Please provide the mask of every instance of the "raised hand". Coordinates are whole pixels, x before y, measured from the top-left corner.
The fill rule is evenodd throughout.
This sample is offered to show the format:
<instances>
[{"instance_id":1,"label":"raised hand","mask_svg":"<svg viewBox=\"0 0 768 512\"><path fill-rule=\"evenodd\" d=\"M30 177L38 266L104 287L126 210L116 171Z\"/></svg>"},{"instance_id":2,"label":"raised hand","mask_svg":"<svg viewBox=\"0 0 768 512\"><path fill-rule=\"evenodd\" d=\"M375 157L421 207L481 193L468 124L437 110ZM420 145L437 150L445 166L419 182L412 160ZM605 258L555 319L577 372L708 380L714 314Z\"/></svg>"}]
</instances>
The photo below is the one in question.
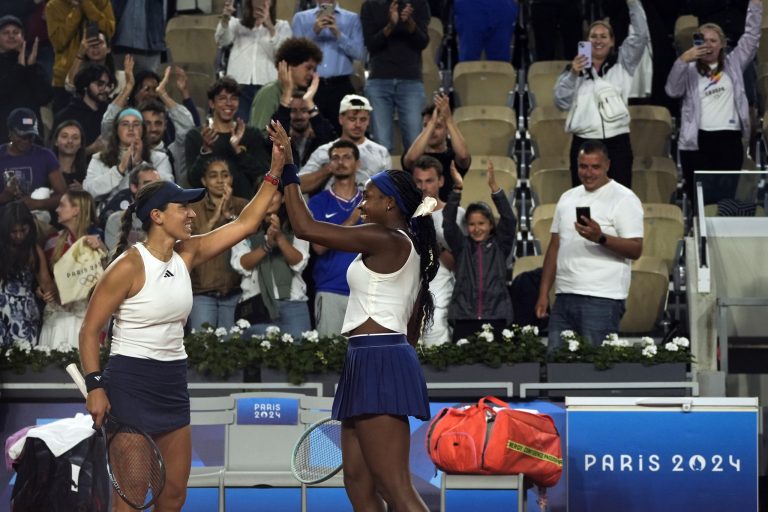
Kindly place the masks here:
<instances>
[{"instance_id":1,"label":"raised hand","mask_svg":"<svg viewBox=\"0 0 768 512\"><path fill-rule=\"evenodd\" d=\"M167 85L169 81L172 68L173 67L169 66L165 70L162 79L159 83L157 87L155 88L155 92L160 96L167 94L166 89Z\"/></svg>"},{"instance_id":2,"label":"raised hand","mask_svg":"<svg viewBox=\"0 0 768 512\"><path fill-rule=\"evenodd\" d=\"M393 29L395 25L397 25L400 19L400 15L398 7L398 0L393 0L389 7L389 18L388 23Z\"/></svg>"},{"instance_id":3,"label":"raised hand","mask_svg":"<svg viewBox=\"0 0 768 512\"><path fill-rule=\"evenodd\" d=\"M488 162L487 171L488 185L492 193L496 192L501 189L496 182L494 164L489 157Z\"/></svg>"},{"instance_id":4,"label":"raised hand","mask_svg":"<svg viewBox=\"0 0 768 512\"><path fill-rule=\"evenodd\" d=\"M678 57L684 62L689 63L697 60L705 55L708 50L702 45L694 45L683 53Z\"/></svg>"},{"instance_id":5,"label":"raised hand","mask_svg":"<svg viewBox=\"0 0 768 512\"><path fill-rule=\"evenodd\" d=\"M278 63L278 79L282 87L283 91L288 91L292 92L294 87L293 80L288 63L283 60Z\"/></svg>"},{"instance_id":6,"label":"raised hand","mask_svg":"<svg viewBox=\"0 0 768 512\"><path fill-rule=\"evenodd\" d=\"M267 127L267 131L270 139L273 143L272 155L273 159L273 168L274 166L274 158L279 154L281 159L283 159L285 164L292 164L293 160L290 139L282 125L278 121L272 120Z\"/></svg>"},{"instance_id":7,"label":"raised hand","mask_svg":"<svg viewBox=\"0 0 768 512\"><path fill-rule=\"evenodd\" d=\"M245 124L242 119L238 118L236 122L233 130L230 137L229 142L236 154L238 154L241 152L241 148L240 143L244 135L245 131Z\"/></svg>"},{"instance_id":8,"label":"raised hand","mask_svg":"<svg viewBox=\"0 0 768 512\"><path fill-rule=\"evenodd\" d=\"M435 110L443 119L447 121L452 115L450 107L450 103L447 95L441 92L441 93L436 94L434 98Z\"/></svg>"},{"instance_id":9,"label":"raised hand","mask_svg":"<svg viewBox=\"0 0 768 512\"><path fill-rule=\"evenodd\" d=\"M414 11L413 7L411 3L407 3L403 9L400 13L399 18L403 23L407 23L412 20L412 15Z\"/></svg>"},{"instance_id":10,"label":"raised hand","mask_svg":"<svg viewBox=\"0 0 768 512\"><path fill-rule=\"evenodd\" d=\"M184 69L177 65L173 67L175 76L176 84L177 88L181 93L183 98L189 98L188 85L188 78Z\"/></svg>"},{"instance_id":11,"label":"raised hand","mask_svg":"<svg viewBox=\"0 0 768 512\"><path fill-rule=\"evenodd\" d=\"M126 54L124 58L124 71L126 82L126 89L130 91L133 87L135 83L134 70L134 60L132 54Z\"/></svg>"},{"instance_id":12,"label":"raised hand","mask_svg":"<svg viewBox=\"0 0 768 512\"><path fill-rule=\"evenodd\" d=\"M456 168L455 162L452 161L450 167L450 173L453 183L454 188L458 188L459 189L463 188L463 178Z\"/></svg>"},{"instance_id":13,"label":"raised hand","mask_svg":"<svg viewBox=\"0 0 768 512\"><path fill-rule=\"evenodd\" d=\"M577 76L587 67L588 59L585 55L577 55L573 60L571 64L571 72Z\"/></svg>"},{"instance_id":14,"label":"raised hand","mask_svg":"<svg viewBox=\"0 0 768 512\"><path fill-rule=\"evenodd\" d=\"M37 37L36 37L33 43L32 49L28 57L27 58L26 65L29 66L35 64L37 58L39 42L39 38Z\"/></svg>"},{"instance_id":15,"label":"raised hand","mask_svg":"<svg viewBox=\"0 0 768 512\"><path fill-rule=\"evenodd\" d=\"M206 125L201 128L201 133L203 149L207 151L211 151L213 145L218 138L219 135L212 125Z\"/></svg>"},{"instance_id":16,"label":"raised hand","mask_svg":"<svg viewBox=\"0 0 768 512\"><path fill-rule=\"evenodd\" d=\"M318 73L314 71L313 77L308 88L303 97L303 99L307 102L310 109L314 107L314 97L316 94L319 86L320 78Z\"/></svg>"}]
</instances>

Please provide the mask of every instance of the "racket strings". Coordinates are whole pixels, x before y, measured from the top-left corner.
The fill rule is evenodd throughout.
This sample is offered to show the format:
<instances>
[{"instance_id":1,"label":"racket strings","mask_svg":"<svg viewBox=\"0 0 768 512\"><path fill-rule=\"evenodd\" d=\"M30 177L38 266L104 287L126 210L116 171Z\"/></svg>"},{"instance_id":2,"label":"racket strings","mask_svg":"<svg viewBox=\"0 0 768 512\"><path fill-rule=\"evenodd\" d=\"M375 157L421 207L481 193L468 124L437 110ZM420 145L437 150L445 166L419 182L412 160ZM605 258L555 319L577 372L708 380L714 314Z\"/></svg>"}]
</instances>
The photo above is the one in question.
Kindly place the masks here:
<instances>
[{"instance_id":1,"label":"racket strings","mask_svg":"<svg viewBox=\"0 0 768 512\"><path fill-rule=\"evenodd\" d=\"M301 482L310 483L324 480L331 474L335 473L342 464L341 451L341 428L340 423L333 421L317 425L308 432L295 449L294 463L294 474Z\"/></svg>"},{"instance_id":2,"label":"racket strings","mask_svg":"<svg viewBox=\"0 0 768 512\"><path fill-rule=\"evenodd\" d=\"M110 436L108 447L109 468L116 491L131 505L135 508L145 508L155 501L164 486L165 476L161 458L151 440L143 434L130 428L122 428Z\"/></svg>"}]
</instances>

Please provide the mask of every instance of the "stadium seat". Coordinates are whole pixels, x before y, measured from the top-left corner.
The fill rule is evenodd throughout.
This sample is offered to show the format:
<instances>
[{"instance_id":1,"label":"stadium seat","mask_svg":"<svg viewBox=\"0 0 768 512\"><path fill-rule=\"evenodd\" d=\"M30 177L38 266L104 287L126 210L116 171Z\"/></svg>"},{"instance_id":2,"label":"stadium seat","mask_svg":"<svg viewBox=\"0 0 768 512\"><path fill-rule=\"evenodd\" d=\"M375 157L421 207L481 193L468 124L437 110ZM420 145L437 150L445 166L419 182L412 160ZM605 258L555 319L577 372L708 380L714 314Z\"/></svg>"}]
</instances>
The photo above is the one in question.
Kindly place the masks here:
<instances>
[{"instance_id":1,"label":"stadium seat","mask_svg":"<svg viewBox=\"0 0 768 512\"><path fill-rule=\"evenodd\" d=\"M510 147L514 144L517 128L515 114L511 108L502 106L471 106L457 108L453 115L455 121L464 136L466 144L472 154L478 154L508 156L510 152Z\"/></svg>"},{"instance_id":2,"label":"stadium seat","mask_svg":"<svg viewBox=\"0 0 768 512\"><path fill-rule=\"evenodd\" d=\"M700 22L696 16L688 15L678 16L674 26L674 40L678 55L689 49L693 44L693 35L697 30Z\"/></svg>"},{"instance_id":3,"label":"stadium seat","mask_svg":"<svg viewBox=\"0 0 768 512\"><path fill-rule=\"evenodd\" d=\"M661 258L650 256L643 256L637 260L632 262L631 279L629 294L626 300L626 310L619 327L619 332L636 334L643 333L649 333L654 330L666 306L669 286L669 275L665 263Z\"/></svg>"},{"instance_id":4,"label":"stadium seat","mask_svg":"<svg viewBox=\"0 0 768 512\"><path fill-rule=\"evenodd\" d=\"M294 15L298 9L298 0L281 0L275 2L276 12L276 18L287 21L290 24L292 21Z\"/></svg>"},{"instance_id":5,"label":"stadium seat","mask_svg":"<svg viewBox=\"0 0 768 512\"><path fill-rule=\"evenodd\" d=\"M397 169L402 170L402 155L398 154L396 155L391 155L391 169Z\"/></svg>"},{"instance_id":6,"label":"stadium seat","mask_svg":"<svg viewBox=\"0 0 768 512\"><path fill-rule=\"evenodd\" d=\"M569 169L569 161L567 157L561 157L541 157L537 158L530 163L529 177L541 170L546 169Z\"/></svg>"},{"instance_id":7,"label":"stadium seat","mask_svg":"<svg viewBox=\"0 0 768 512\"><path fill-rule=\"evenodd\" d=\"M570 169L566 166L564 167L539 169L536 173L531 173L529 180L531 190L535 204L557 203L562 193L572 188Z\"/></svg>"},{"instance_id":8,"label":"stadium seat","mask_svg":"<svg viewBox=\"0 0 768 512\"><path fill-rule=\"evenodd\" d=\"M633 164L632 189L644 203L668 203L676 191L678 182L678 173L676 165L672 159L665 157L651 157L647 156L635 158Z\"/></svg>"},{"instance_id":9,"label":"stadium seat","mask_svg":"<svg viewBox=\"0 0 768 512\"><path fill-rule=\"evenodd\" d=\"M497 61L465 61L457 64L454 70L453 81L454 90L457 96L457 104L463 107L470 106L490 105L507 106L509 101L509 95L516 88L516 72L510 63Z\"/></svg>"},{"instance_id":10,"label":"stadium seat","mask_svg":"<svg viewBox=\"0 0 768 512\"><path fill-rule=\"evenodd\" d=\"M180 65L185 69L187 76L187 85L190 96L198 108L202 108L206 113L208 109L208 100L207 93L208 89L214 81L213 74L190 70L187 65ZM168 91L172 98L180 104L182 101L181 94L176 87L175 81L171 80L168 86ZM202 117L200 122L204 121L204 117Z\"/></svg>"},{"instance_id":11,"label":"stadium seat","mask_svg":"<svg viewBox=\"0 0 768 512\"><path fill-rule=\"evenodd\" d=\"M673 122L670 114L666 107L646 105L629 105L630 121L630 136L633 154L635 158L647 156L655 156L668 157L670 153L670 138L673 128Z\"/></svg>"},{"instance_id":12,"label":"stadium seat","mask_svg":"<svg viewBox=\"0 0 768 512\"><path fill-rule=\"evenodd\" d=\"M517 174L514 162L510 157L474 156L471 168L463 178L464 186L461 202L461 206L465 208L472 202L483 201L491 207L495 217L499 217L498 211L492 201L487 180L487 163L490 158L494 164L496 182L503 191L508 199L513 195L517 181Z\"/></svg>"},{"instance_id":13,"label":"stadium seat","mask_svg":"<svg viewBox=\"0 0 768 512\"><path fill-rule=\"evenodd\" d=\"M530 255L516 258L512 272L512 279L513 279L524 272L532 271L543 266L544 258L544 254L540 255Z\"/></svg>"},{"instance_id":14,"label":"stadium seat","mask_svg":"<svg viewBox=\"0 0 768 512\"><path fill-rule=\"evenodd\" d=\"M351 80L356 93L361 95L364 94L365 82L366 82L365 67L365 62L356 59L353 63L353 72L351 76Z\"/></svg>"},{"instance_id":15,"label":"stadium seat","mask_svg":"<svg viewBox=\"0 0 768 512\"><path fill-rule=\"evenodd\" d=\"M556 204L539 204L534 209L532 213L531 224L531 232L534 236L534 240L538 241L540 250L539 254L545 255L551 238L551 234L550 230L555 212Z\"/></svg>"},{"instance_id":16,"label":"stadium seat","mask_svg":"<svg viewBox=\"0 0 768 512\"><path fill-rule=\"evenodd\" d=\"M359 14L364 0L338 0L338 5L342 8L353 12Z\"/></svg>"},{"instance_id":17,"label":"stadium seat","mask_svg":"<svg viewBox=\"0 0 768 512\"><path fill-rule=\"evenodd\" d=\"M555 107L539 106L531 111L529 119L529 131L532 142L535 158L548 157L562 157L569 158L570 147L572 138L571 134L565 131L565 122L568 113Z\"/></svg>"},{"instance_id":18,"label":"stadium seat","mask_svg":"<svg viewBox=\"0 0 768 512\"><path fill-rule=\"evenodd\" d=\"M176 64L196 64L198 71L213 73L217 51L217 47L214 37L216 26L219 21L219 13L210 15L188 15L173 17L167 23L165 36L169 54L169 61Z\"/></svg>"},{"instance_id":19,"label":"stadium seat","mask_svg":"<svg viewBox=\"0 0 768 512\"><path fill-rule=\"evenodd\" d=\"M528 91L532 97L531 102L531 107L540 106L554 107L554 91L555 85L559 76L570 62L565 60L555 60L551 61L540 61L532 63L529 68L527 77Z\"/></svg>"},{"instance_id":20,"label":"stadium seat","mask_svg":"<svg viewBox=\"0 0 768 512\"><path fill-rule=\"evenodd\" d=\"M643 256L654 256L662 259L667 267L667 275L671 271L677 250L679 240L684 236L684 223L682 211L677 205L652 203L654 204L644 204L644 219Z\"/></svg>"}]
</instances>

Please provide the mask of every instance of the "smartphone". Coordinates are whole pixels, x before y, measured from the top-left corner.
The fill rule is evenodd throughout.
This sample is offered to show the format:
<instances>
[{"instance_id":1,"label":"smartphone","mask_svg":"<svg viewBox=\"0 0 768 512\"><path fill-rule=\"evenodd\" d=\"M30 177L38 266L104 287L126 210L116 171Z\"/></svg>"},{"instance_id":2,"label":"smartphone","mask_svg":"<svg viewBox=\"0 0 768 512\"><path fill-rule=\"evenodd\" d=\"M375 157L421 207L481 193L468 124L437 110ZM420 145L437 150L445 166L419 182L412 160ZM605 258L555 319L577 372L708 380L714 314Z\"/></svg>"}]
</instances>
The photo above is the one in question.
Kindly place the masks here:
<instances>
[{"instance_id":1,"label":"smartphone","mask_svg":"<svg viewBox=\"0 0 768 512\"><path fill-rule=\"evenodd\" d=\"M214 122L212 117L208 117L207 120L207 125L209 129L213 129L214 123Z\"/></svg>"},{"instance_id":2,"label":"smartphone","mask_svg":"<svg viewBox=\"0 0 768 512\"><path fill-rule=\"evenodd\" d=\"M580 56L584 55L587 59L586 67L591 69L592 65L592 46L590 41L579 41L578 44L577 54Z\"/></svg>"},{"instance_id":3,"label":"smartphone","mask_svg":"<svg viewBox=\"0 0 768 512\"><path fill-rule=\"evenodd\" d=\"M98 38L100 30L99 29L98 23L93 21L89 21L86 26L86 39Z\"/></svg>"},{"instance_id":4,"label":"smartphone","mask_svg":"<svg viewBox=\"0 0 768 512\"><path fill-rule=\"evenodd\" d=\"M704 44L704 38L702 33L698 32L697 32L693 34L693 45L696 46L700 46Z\"/></svg>"},{"instance_id":5,"label":"smartphone","mask_svg":"<svg viewBox=\"0 0 768 512\"><path fill-rule=\"evenodd\" d=\"M324 15L333 16L334 12L334 4L332 3L322 3L318 5L319 11L319 15Z\"/></svg>"},{"instance_id":6,"label":"smartphone","mask_svg":"<svg viewBox=\"0 0 768 512\"><path fill-rule=\"evenodd\" d=\"M583 217L587 218L591 218L591 211L589 206L581 207L576 206L576 218L578 223L582 225L588 225L582 218Z\"/></svg>"}]
</instances>

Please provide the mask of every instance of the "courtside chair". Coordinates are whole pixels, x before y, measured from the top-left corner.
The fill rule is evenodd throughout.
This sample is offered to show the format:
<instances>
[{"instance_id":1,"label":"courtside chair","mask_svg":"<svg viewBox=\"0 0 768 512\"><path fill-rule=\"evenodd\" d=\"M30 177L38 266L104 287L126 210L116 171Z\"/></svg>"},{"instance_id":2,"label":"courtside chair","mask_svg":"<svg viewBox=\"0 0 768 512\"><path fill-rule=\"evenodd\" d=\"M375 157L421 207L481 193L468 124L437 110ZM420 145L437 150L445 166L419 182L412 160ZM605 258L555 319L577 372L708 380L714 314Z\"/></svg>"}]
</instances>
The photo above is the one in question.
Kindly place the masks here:
<instances>
[{"instance_id":1,"label":"courtside chair","mask_svg":"<svg viewBox=\"0 0 768 512\"><path fill-rule=\"evenodd\" d=\"M233 424L235 420L235 400L230 396L221 396L219 397L191 397L190 401L192 433L194 437L195 426L211 426L218 425L226 427ZM218 512L225 512L225 503L223 477L224 466L192 466L187 486L191 488L200 488L215 487L218 491Z\"/></svg>"},{"instance_id":2,"label":"courtside chair","mask_svg":"<svg viewBox=\"0 0 768 512\"><path fill-rule=\"evenodd\" d=\"M554 91L557 80L560 75L571 62L564 60L554 60L550 61L538 61L531 64L528 70L527 78L528 92L531 99L530 103L531 107L540 106L554 107Z\"/></svg>"},{"instance_id":3,"label":"courtside chair","mask_svg":"<svg viewBox=\"0 0 768 512\"><path fill-rule=\"evenodd\" d=\"M665 107L648 105L629 105L630 120L630 138L634 157L656 156L669 157L670 153L670 139L673 129L673 121L670 113Z\"/></svg>"},{"instance_id":4,"label":"courtside chair","mask_svg":"<svg viewBox=\"0 0 768 512\"><path fill-rule=\"evenodd\" d=\"M551 238L551 234L550 230L556 208L556 204L552 203L550 204L540 204L535 207L532 213L531 226L531 233L533 234L534 240L538 242L540 250L539 254L545 255Z\"/></svg>"},{"instance_id":5,"label":"courtside chair","mask_svg":"<svg viewBox=\"0 0 768 512\"><path fill-rule=\"evenodd\" d=\"M440 496L440 512L445 512L446 508L446 490L517 490L517 511L522 512L527 511L527 492L525 486L523 474L511 475L471 475L442 473Z\"/></svg>"},{"instance_id":6,"label":"courtside chair","mask_svg":"<svg viewBox=\"0 0 768 512\"><path fill-rule=\"evenodd\" d=\"M457 108L453 114L454 119L465 140L471 154L480 155L487 155L510 156L510 148L514 146L516 136L517 126L515 113L511 108L504 106L468 106Z\"/></svg>"},{"instance_id":7,"label":"courtside chair","mask_svg":"<svg viewBox=\"0 0 768 512\"><path fill-rule=\"evenodd\" d=\"M550 157L556 157L569 158L570 147L572 138L571 134L565 131L565 123L568 113L553 106L538 106L531 111L529 118L529 130L535 158Z\"/></svg>"},{"instance_id":8,"label":"courtside chair","mask_svg":"<svg viewBox=\"0 0 768 512\"><path fill-rule=\"evenodd\" d=\"M669 275L665 261L661 258L652 256L642 256L637 260L632 262L631 281L629 292L626 302L626 310L619 327L619 332L632 334L649 333L655 329L666 307L669 288Z\"/></svg>"},{"instance_id":9,"label":"courtside chair","mask_svg":"<svg viewBox=\"0 0 768 512\"><path fill-rule=\"evenodd\" d=\"M662 259L667 267L667 273L671 272L678 248L678 242L683 238L684 228L684 223L682 211L679 206L672 204L648 203L643 205L644 211L644 219L643 256L654 256Z\"/></svg>"},{"instance_id":10,"label":"courtside chair","mask_svg":"<svg viewBox=\"0 0 768 512\"><path fill-rule=\"evenodd\" d=\"M165 34L166 42L170 55L169 61L179 64L184 63L190 63L198 65L198 69L213 73L216 59L217 47L214 36L220 13L209 15L186 15L173 17L168 21Z\"/></svg>"},{"instance_id":11,"label":"courtside chair","mask_svg":"<svg viewBox=\"0 0 768 512\"><path fill-rule=\"evenodd\" d=\"M507 106L509 101L509 95L516 88L516 71L510 63L498 61L468 61L460 62L454 67L453 82L454 91L458 97L458 103L461 107L488 105Z\"/></svg>"},{"instance_id":12,"label":"courtside chair","mask_svg":"<svg viewBox=\"0 0 768 512\"><path fill-rule=\"evenodd\" d=\"M675 45L678 55L684 52L693 46L693 34L698 30L699 22L698 17L691 15L684 15L678 17L675 22L674 29L674 39Z\"/></svg>"}]
</instances>

